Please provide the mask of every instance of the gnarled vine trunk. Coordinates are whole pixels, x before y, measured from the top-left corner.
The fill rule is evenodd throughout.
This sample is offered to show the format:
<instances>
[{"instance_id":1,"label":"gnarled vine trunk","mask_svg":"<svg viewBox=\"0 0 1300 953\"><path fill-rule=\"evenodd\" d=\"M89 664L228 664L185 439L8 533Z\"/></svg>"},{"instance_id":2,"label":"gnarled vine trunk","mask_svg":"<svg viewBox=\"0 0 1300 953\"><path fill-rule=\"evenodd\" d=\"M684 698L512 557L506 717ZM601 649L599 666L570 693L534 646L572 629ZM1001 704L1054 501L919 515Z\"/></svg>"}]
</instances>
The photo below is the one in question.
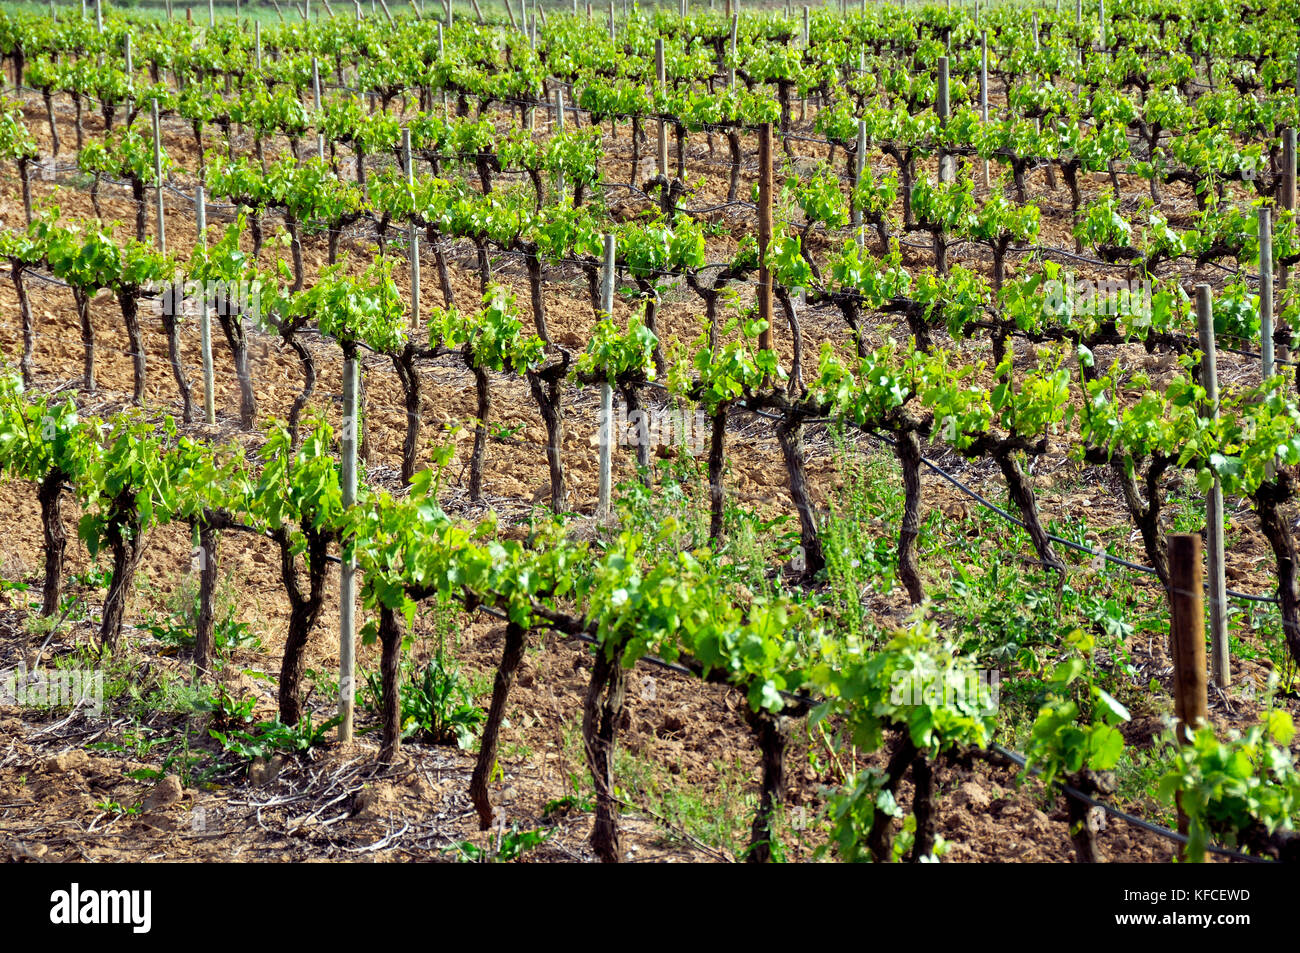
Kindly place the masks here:
<instances>
[{"instance_id":1,"label":"gnarled vine trunk","mask_svg":"<svg viewBox=\"0 0 1300 953\"><path fill-rule=\"evenodd\" d=\"M613 763L618 723L622 714L626 688L626 675L619 658L620 653L615 647L613 660L607 658L608 648L598 645L595 656L595 662L585 697L582 728L585 752L596 790L596 808L591 840L593 850L602 862L618 863L622 855L618 825L617 801L614 794Z\"/></svg>"},{"instance_id":2,"label":"gnarled vine trunk","mask_svg":"<svg viewBox=\"0 0 1300 953\"><path fill-rule=\"evenodd\" d=\"M60 469L55 468L50 470L40 484L38 490L43 530L45 571L41 616L50 617L56 612L62 597L64 564L66 548L66 531L63 524L61 507L63 488L68 476Z\"/></svg>"},{"instance_id":3,"label":"gnarled vine trunk","mask_svg":"<svg viewBox=\"0 0 1300 953\"><path fill-rule=\"evenodd\" d=\"M481 830L488 830L493 820L493 810L488 791L488 782L496 766L499 733L504 717L509 694L514 682L515 676L525 654L527 629L510 621L506 627L504 644L501 661L495 676L492 697L480 741L480 747L470 785L470 796L478 814Z\"/></svg>"}]
</instances>

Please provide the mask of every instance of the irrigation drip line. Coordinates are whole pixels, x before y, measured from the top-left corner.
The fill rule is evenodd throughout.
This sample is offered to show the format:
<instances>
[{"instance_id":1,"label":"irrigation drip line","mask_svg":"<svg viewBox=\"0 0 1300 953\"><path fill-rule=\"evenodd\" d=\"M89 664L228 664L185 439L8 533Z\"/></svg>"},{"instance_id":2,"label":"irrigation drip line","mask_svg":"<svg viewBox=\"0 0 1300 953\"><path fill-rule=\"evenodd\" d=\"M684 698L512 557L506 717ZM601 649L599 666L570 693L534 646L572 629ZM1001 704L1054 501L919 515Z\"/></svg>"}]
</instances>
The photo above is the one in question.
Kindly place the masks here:
<instances>
[{"instance_id":1,"label":"irrigation drip line","mask_svg":"<svg viewBox=\"0 0 1300 953\"><path fill-rule=\"evenodd\" d=\"M1070 784L1059 781L1060 789L1065 795L1102 811L1133 826L1155 835L1184 845L1188 843L1188 837L1161 825L1151 822L1092 797ZM698 679L698 673L679 663L669 662L654 655L645 655L638 660L657 668L686 676L694 680ZM1029 766L1027 756L992 741L988 748L1036 776L1041 775L1041 769ZM1252 863L1272 863L1269 859L1239 852L1210 843L1206 849L1219 856ZM781 691L781 695L788 701L811 709L825 704L825 700L795 692ZM598 646L598 639L583 632L565 632L561 634L588 645ZM507 622L509 614L491 606L479 605L477 610ZM330 557L335 562L339 561L337 557Z\"/></svg>"},{"instance_id":2,"label":"irrigation drip line","mask_svg":"<svg viewBox=\"0 0 1300 953\"><path fill-rule=\"evenodd\" d=\"M982 506L1022 529L1028 529L1025 523L988 499L927 457L921 456L921 462L956 488ZM1155 569L1048 532L1047 537L1052 541L1068 548L1144 574L1158 575ZM855 428L893 448L898 442L888 435L841 418L813 417L802 420L805 425L835 423ZM1240 600L1277 605L1279 598L1241 592L1228 588L1225 595ZM781 420L781 415L753 407L739 399L730 404L749 413L766 419ZM655 382L645 382L647 386L667 392L667 386ZM1204 588L1210 588L1207 581Z\"/></svg>"},{"instance_id":3,"label":"irrigation drip line","mask_svg":"<svg viewBox=\"0 0 1300 953\"><path fill-rule=\"evenodd\" d=\"M1188 836L1128 813L1096 799L1068 784L1062 783L1060 788L1069 796L1090 806L1101 809L1108 814L1136 827L1181 844L1187 844L1189 840ZM1209 843L1206 849L1217 855L1253 863L1273 863L1269 859L1241 853ZM996 743L990 743L990 749L1011 760L1035 775L1041 774L1040 769L1028 766L1026 756Z\"/></svg>"}]
</instances>

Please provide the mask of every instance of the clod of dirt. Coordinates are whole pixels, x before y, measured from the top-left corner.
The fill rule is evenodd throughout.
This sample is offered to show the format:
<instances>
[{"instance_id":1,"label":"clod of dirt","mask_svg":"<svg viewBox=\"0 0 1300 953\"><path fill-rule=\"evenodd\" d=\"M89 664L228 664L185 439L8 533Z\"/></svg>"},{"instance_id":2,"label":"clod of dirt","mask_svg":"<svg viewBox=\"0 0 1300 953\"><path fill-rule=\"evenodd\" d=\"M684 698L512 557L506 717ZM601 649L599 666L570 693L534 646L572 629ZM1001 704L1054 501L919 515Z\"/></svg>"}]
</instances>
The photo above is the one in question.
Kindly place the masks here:
<instances>
[{"instance_id":1,"label":"clod of dirt","mask_svg":"<svg viewBox=\"0 0 1300 953\"><path fill-rule=\"evenodd\" d=\"M383 783L365 787L354 796L353 803L353 820L371 820L384 817L400 805L401 797L392 784Z\"/></svg>"},{"instance_id":2,"label":"clod of dirt","mask_svg":"<svg viewBox=\"0 0 1300 953\"><path fill-rule=\"evenodd\" d=\"M156 811L169 806L179 801L183 796L183 787L178 777L174 775L167 775L150 792L141 804L145 811Z\"/></svg>"},{"instance_id":3,"label":"clod of dirt","mask_svg":"<svg viewBox=\"0 0 1300 953\"><path fill-rule=\"evenodd\" d=\"M45 772L51 774L68 774L75 771L84 771L89 765L89 755L83 750L73 750L60 754L48 759L44 765Z\"/></svg>"},{"instance_id":4,"label":"clod of dirt","mask_svg":"<svg viewBox=\"0 0 1300 953\"><path fill-rule=\"evenodd\" d=\"M952 802L954 806L965 808L973 812L980 812L985 811L991 806L991 799L989 794L979 783L972 781L965 781L958 787L952 798Z\"/></svg>"},{"instance_id":5,"label":"clod of dirt","mask_svg":"<svg viewBox=\"0 0 1300 953\"><path fill-rule=\"evenodd\" d=\"M271 783L279 774L284 764L284 757L278 754L269 759L263 758L255 759L249 769L249 781L255 786L261 786Z\"/></svg>"}]
</instances>

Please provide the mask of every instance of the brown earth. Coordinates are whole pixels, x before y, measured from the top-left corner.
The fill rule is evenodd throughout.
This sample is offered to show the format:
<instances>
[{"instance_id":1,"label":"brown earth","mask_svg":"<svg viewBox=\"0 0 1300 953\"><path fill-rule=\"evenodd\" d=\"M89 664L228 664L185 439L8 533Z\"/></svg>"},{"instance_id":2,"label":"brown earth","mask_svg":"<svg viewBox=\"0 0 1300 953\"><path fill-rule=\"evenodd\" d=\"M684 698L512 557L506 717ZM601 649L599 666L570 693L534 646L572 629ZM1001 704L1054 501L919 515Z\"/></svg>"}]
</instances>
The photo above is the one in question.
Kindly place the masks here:
<instances>
[{"instance_id":1,"label":"brown earth","mask_svg":"<svg viewBox=\"0 0 1300 953\"><path fill-rule=\"evenodd\" d=\"M347 746L332 742L279 765L224 769L206 785L187 787L127 773L151 770L172 778L180 769L128 743L142 728L125 718L65 720L11 707L0 710L0 843L15 860L190 859L440 859L458 841L484 842L466 794L473 756L452 748L408 744L402 766L375 775L370 735ZM733 856L683 833L684 819L649 807L665 803L664 783L690 790L729 834L719 841L743 845L756 795L758 760L735 693L644 666L630 675L629 704L619 746L653 771L619 779L629 806L623 820L629 860L710 860ZM577 726L590 663L587 648L549 633L531 648L511 699L494 799L523 830L543 825L545 804L568 795L585 772ZM1069 860L1072 855L1060 802L1045 802L1036 782L1017 785L1013 769L978 761L939 772L940 833L953 843L948 860ZM261 637L262 651L234 649L222 677L232 695L254 697L259 718L275 714L274 682L257 676L277 671L287 617L270 542L239 536L221 546L221 574L239 617ZM487 505L507 524L521 522L547 494L543 424L524 381L499 375L493 379L495 421L523 430L491 444L485 469ZM1084 519L1103 538L1121 540L1128 556L1145 561L1108 474L1069 462L1060 441L1035 465L1035 487L1045 515ZM727 491L768 517L791 513L780 456L769 427L739 412L730 420ZM37 388L73 392L79 384L82 345L69 291L57 285L28 281L37 325ZM421 663L433 655L437 632L453 632L454 655L483 692L489 690L504 635L499 622L429 609L417 619L412 655ZM405 413L388 359L366 358L370 434L378 451L368 471L370 482L396 490ZM451 358L426 364L421 458L474 413L473 377ZM596 492L597 394L572 387L566 395L566 467L571 503L580 514L593 512ZM189 575L190 541L184 528L166 526L151 537L127 619L164 610L170 595ZM109 414L130 402L131 366L116 302L104 293L92 305L100 349L98 395L81 399L84 414ZM10 529L0 540L0 567L6 580L39 583L41 540L33 489L11 482L0 487L0 509ZM300 383L296 359L277 339L255 332L251 346L260 417L285 416ZM46 646L26 628L21 594L10 594L11 607L0 614L0 659L48 662L90 641L88 624L68 624ZM545 301L555 340L580 348L594 320L580 273L568 265L549 271ZM815 815L823 786L840 780L809 733L795 725L788 764L790 805ZM1271 557L1253 519L1245 508L1229 556L1229 585L1259 592L1272 586ZM726 200L725 140L710 158L704 135L691 138L687 180L703 182L685 203L699 208ZM215 346L218 425L187 428L205 438L258 441L238 429L238 393L228 348ZM149 413L180 415L161 327L146 321ZM1112 819L1099 836L1103 853L1114 859L1163 862L1172 856L1171 844ZM588 860L589 815L572 810L554 820L551 837L528 860ZM185 661L139 629L129 631L142 685L186 678ZM1036 173L1031 196L1044 210L1042 244L1072 248L1066 191L1050 192ZM688 289L667 291L659 316L662 334L689 343L698 334L700 309ZM826 431L818 426L808 433L809 471L819 507L842 481ZM306 663L321 674L337 671L337 593L333 585ZM314 404L337 422L341 384L337 349L314 337L320 375ZM806 361L814 361L823 340L845 350L848 338L836 313L813 309L802 315ZM1141 684L1154 677L1168 689L1171 667L1161 640L1141 632L1130 646ZM193 207L181 196L166 193L168 248L184 260L194 245ZM464 493L469 430L459 432L443 501L458 516L482 515ZM59 183L39 180L34 191L73 218L93 216L88 193L63 174ZM976 505L937 476L925 474L926 505L962 523ZM204 721L158 711L144 723L177 745L189 727L194 746L212 749ZM971 485L1000 499L996 470L929 447L928 453ZM479 294L471 250L458 249L451 264L457 304L470 308ZM12 284L0 282L0 343L14 360L21 336ZM725 261L749 226L744 213L732 208L714 215L731 229L710 243L709 261ZM1250 702L1214 696L1211 715L1219 726L1248 724L1258 710ZM189 132L169 124L164 145L182 169L197 167ZM108 218L134 222L128 191L105 185L102 199ZM518 260L504 258L494 273L526 303L527 279ZM882 622L904 618L907 600L899 590L869 600ZM614 180L625 182L629 149L625 130L606 142ZM1251 380L1251 363L1224 354L1219 370L1226 384ZM793 859L809 859L818 839L794 825L787 839ZM191 325L182 338L191 381L199 378L198 332ZM309 706L319 723L331 713L327 675ZM358 231L342 244L357 265L369 259L368 241ZM7 182L4 222L22 221L15 181ZM306 240L309 275L325 264L324 240ZM1266 666L1242 660L1237 678L1264 685ZM48 149L43 108L32 105L28 121ZM422 307L443 303L426 265ZM70 547L69 571L80 574L91 566L83 549ZM631 453L617 455L615 481L634 478ZM872 516L882 535L893 535L898 513ZM869 330L874 343L906 331L880 323ZM1131 349L1123 359L1159 372L1159 362ZM961 248L953 260L988 267L976 249ZM1165 208L1184 212L1191 199L1170 189ZM631 211L647 203L615 188L610 195ZM363 671L377 668L377 653L363 645L358 658ZM790 359L788 330L778 325L777 340L785 367ZM907 264L928 262L928 251L907 248ZM400 256L393 272L401 288L410 284ZM221 226L230 215L214 205L208 222ZM799 151L820 158L823 148L802 141ZM755 167L750 159L741 193L746 197ZM943 585L945 572L932 566L929 582ZM89 136L100 129L98 116L86 118ZM615 316L625 320L631 306L620 300ZM66 145L73 142L70 120L60 131ZM863 453L882 452L862 437ZM985 345L963 345L978 358Z\"/></svg>"}]
</instances>

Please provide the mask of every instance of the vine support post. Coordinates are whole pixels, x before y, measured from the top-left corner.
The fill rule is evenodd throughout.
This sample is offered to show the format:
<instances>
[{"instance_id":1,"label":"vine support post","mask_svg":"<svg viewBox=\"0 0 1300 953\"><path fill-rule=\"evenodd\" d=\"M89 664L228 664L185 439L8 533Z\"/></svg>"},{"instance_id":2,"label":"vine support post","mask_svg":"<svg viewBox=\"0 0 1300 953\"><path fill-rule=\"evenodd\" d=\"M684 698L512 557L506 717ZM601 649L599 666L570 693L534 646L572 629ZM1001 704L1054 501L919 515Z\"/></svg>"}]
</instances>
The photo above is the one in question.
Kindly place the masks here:
<instances>
[{"instance_id":1,"label":"vine support post","mask_svg":"<svg viewBox=\"0 0 1300 953\"><path fill-rule=\"evenodd\" d=\"M866 243L865 235L866 231L863 221L863 214L860 202L856 194L860 188L863 174L865 169L865 156L867 144L867 125L865 119L859 118L857 125L857 134L855 164L855 193L851 202L852 214L852 224L857 229L856 236L859 247L864 247Z\"/></svg>"},{"instance_id":2,"label":"vine support post","mask_svg":"<svg viewBox=\"0 0 1300 953\"><path fill-rule=\"evenodd\" d=\"M766 350L773 350L772 315L772 282L768 259L769 248L772 238L772 123L764 122L759 128L759 177L758 241L759 267L757 298L759 320L766 322L766 326L760 334L759 347Z\"/></svg>"},{"instance_id":3,"label":"vine support post","mask_svg":"<svg viewBox=\"0 0 1300 953\"><path fill-rule=\"evenodd\" d=\"M1170 571L1171 640L1170 647L1173 663L1175 713L1179 740L1185 743L1184 729L1193 730L1207 718L1207 669L1205 653L1203 587L1202 542L1200 534L1170 534L1167 543Z\"/></svg>"},{"instance_id":4,"label":"vine support post","mask_svg":"<svg viewBox=\"0 0 1300 953\"><path fill-rule=\"evenodd\" d=\"M981 54L979 80L980 90L980 106L982 122L987 124L989 117L988 94L988 37L987 30L981 30ZM986 190L990 188L990 164L988 159L984 159L982 163L983 169L983 185Z\"/></svg>"},{"instance_id":5,"label":"vine support post","mask_svg":"<svg viewBox=\"0 0 1300 953\"><path fill-rule=\"evenodd\" d=\"M262 47L260 21L254 20L254 36L255 64L258 71L262 70ZM360 20L360 8L358 5L358 20Z\"/></svg>"},{"instance_id":6,"label":"vine support post","mask_svg":"<svg viewBox=\"0 0 1300 953\"><path fill-rule=\"evenodd\" d=\"M737 50L738 20L738 14L730 15L731 23L729 41L729 47L731 62L735 62ZM734 67L728 67L726 72L728 88L734 86L736 77Z\"/></svg>"},{"instance_id":7,"label":"vine support post","mask_svg":"<svg viewBox=\"0 0 1300 953\"><path fill-rule=\"evenodd\" d=\"M128 29L123 36L123 45L124 71L129 81L134 74L133 63L131 33Z\"/></svg>"},{"instance_id":8,"label":"vine support post","mask_svg":"<svg viewBox=\"0 0 1300 953\"><path fill-rule=\"evenodd\" d=\"M668 174L668 152L667 129L665 120L661 117L658 122L657 147L657 172L666 179ZM655 58L656 92L664 92L666 85L666 74L664 44L663 37L656 37L655 42Z\"/></svg>"},{"instance_id":9,"label":"vine support post","mask_svg":"<svg viewBox=\"0 0 1300 953\"><path fill-rule=\"evenodd\" d=\"M205 420L209 426L216 425L214 390L214 373L212 349L211 316L206 293L201 291L199 316L200 328L201 359L203 378L203 392ZM197 240L200 246L206 245L206 200L204 187L201 183L196 188L195 200ZM229 288L227 290L226 300L229 300Z\"/></svg>"},{"instance_id":10,"label":"vine support post","mask_svg":"<svg viewBox=\"0 0 1300 953\"><path fill-rule=\"evenodd\" d=\"M445 60L445 44L443 27L440 22L437 26L438 51L439 61ZM442 93L442 98L444 119L450 119L450 112L448 98L448 94L444 86Z\"/></svg>"},{"instance_id":11,"label":"vine support post","mask_svg":"<svg viewBox=\"0 0 1300 953\"><path fill-rule=\"evenodd\" d=\"M565 127L565 101L564 90L562 86L557 86L556 93L556 119L555 128L557 133L563 134ZM557 203L562 205L565 193L565 182L563 172L557 172L556 191Z\"/></svg>"},{"instance_id":12,"label":"vine support post","mask_svg":"<svg viewBox=\"0 0 1300 953\"><path fill-rule=\"evenodd\" d=\"M410 328L414 330L420 327L421 297L421 271L419 230L413 217L408 223L408 248L411 288L411 303ZM410 129L407 127L402 130L402 149L408 190L413 196L414 176L414 168Z\"/></svg>"},{"instance_id":13,"label":"vine support post","mask_svg":"<svg viewBox=\"0 0 1300 953\"><path fill-rule=\"evenodd\" d=\"M803 8L803 43L805 48L810 48L810 8L806 4Z\"/></svg>"},{"instance_id":14,"label":"vine support post","mask_svg":"<svg viewBox=\"0 0 1300 953\"><path fill-rule=\"evenodd\" d=\"M209 22L210 28L215 28L215 7L214 0L208 0Z\"/></svg>"},{"instance_id":15,"label":"vine support post","mask_svg":"<svg viewBox=\"0 0 1300 953\"><path fill-rule=\"evenodd\" d=\"M339 646L339 716L338 737L340 741L349 742L353 736L353 713L355 689L355 640L356 564L354 555L344 552L340 574ZM355 503L357 490L358 390L358 362L353 342L344 351L343 380L343 412L341 474L341 502L345 509Z\"/></svg>"},{"instance_id":16,"label":"vine support post","mask_svg":"<svg viewBox=\"0 0 1300 953\"><path fill-rule=\"evenodd\" d=\"M1099 0L1099 52L1105 52L1107 40L1106 31L1105 0Z\"/></svg>"},{"instance_id":17,"label":"vine support post","mask_svg":"<svg viewBox=\"0 0 1300 953\"><path fill-rule=\"evenodd\" d=\"M607 523L610 515L610 504L612 469L613 421L612 386L611 381L607 379L601 382L601 408L599 446L599 468L597 521L601 524ZM614 234L605 234L604 239L604 266L602 275L601 308L604 315L612 318L616 267L616 243Z\"/></svg>"},{"instance_id":18,"label":"vine support post","mask_svg":"<svg viewBox=\"0 0 1300 953\"><path fill-rule=\"evenodd\" d=\"M153 157L156 186L158 247L161 253L165 255L166 251L164 208L164 187L162 174L160 128L159 111L157 99L153 98L151 108L153 140Z\"/></svg>"},{"instance_id":19,"label":"vine support post","mask_svg":"<svg viewBox=\"0 0 1300 953\"><path fill-rule=\"evenodd\" d=\"M1296 146L1296 128L1286 128L1283 133L1283 141L1282 156L1283 160L1282 207L1294 213L1297 203L1296 167L1297 163ZM1283 265L1279 270L1279 286L1284 290L1288 287L1289 275L1289 268Z\"/></svg>"},{"instance_id":20,"label":"vine support post","mask_svg":"<svg viewBox=\"0 0 1300 953\"><path fill-rule=\"evenodd\" d=\"M1223 528L1224 518L1222 487L1217 475L1207 495L1206 508L1211 637L1211 662L1216 685L1224 689L1230 682L1230 662L1228 648ZM1201 375L1209 412L1215 420L1219 416L1216 360L1211 289L1209 283L1198 283L1194 289L1202 358Z\"/></svg>"},{"instance_id":21,"label":"vine support post","mask_svg":"<svg viewBox=\"0 0 1300 953\"><path fill-rule=\"evenodd\" d=\"M102 0L95 0L94 8L97 32L101 35L104 31Z\"/></svg>"},{"instance_id":22,"label":"vine support post","mask_svg":"<svg viewBox=\"0 0 1300 953\"><path fill-rule=\"evenodd\" d=\"M1177 741L1184 744L1190 741L1190 733L1207 720L1208 707L1202 590L1202 542L1199 534L1170 534L1166 543L1170 570L1170 651L1173 663L1174 698ZM1176 795L1179 832L1188 833L1188 819L1181 805L1181 795Z\"/></svg>"},{"instance_id":23,"label":"vine support post","mask_svg":"<svg viewBox=\"0 0 1300 953\"><path fill-rule=\"evenodd\" d=\"M938 69L938 84L936 110L940 127L946 126L950 111L949 59L946 55L939 58ZM951 182L954 178L954 159L946 150L941 149L939 153L939 179L941 183Z\"/></svg>"},{"instance_id":24,"label":"vine support post","mask_svg":"<svg viewBox=\"0 0 1300 953\"><path fill-rule=\"evenodd\" d=\"M318 122L322 107L321 88L319 70L319 62L317 57L312 58L312 83L314 108ZM323 162L326 157L324 133L317 132L317 158Z\"/></svg>"},{"instance_id":25,"label":"vine support post","mask_svg":"<svg viewBox=\"0 0 1300 953\"><path fill-rule=\"evenodd\" d=\"M609 4L608 19L608 24L609 34L611 42L615 41L616 37L615 24L615 8L613 0L610 0Z\"/></svg>"},{"instance_id":26,"label":"vine support post","mask_svg":"<svg viewBox=\"0 0 1300 953\"><path fill-rule=\"evenodd\" d=\"M1262 206L1258 211L1259 253L1259 302L1261 357L1261 365L1262 377L1266 380L1274 374L1273 307L1273 263L1271 209Z\"/></svg>"}]
</instances>

